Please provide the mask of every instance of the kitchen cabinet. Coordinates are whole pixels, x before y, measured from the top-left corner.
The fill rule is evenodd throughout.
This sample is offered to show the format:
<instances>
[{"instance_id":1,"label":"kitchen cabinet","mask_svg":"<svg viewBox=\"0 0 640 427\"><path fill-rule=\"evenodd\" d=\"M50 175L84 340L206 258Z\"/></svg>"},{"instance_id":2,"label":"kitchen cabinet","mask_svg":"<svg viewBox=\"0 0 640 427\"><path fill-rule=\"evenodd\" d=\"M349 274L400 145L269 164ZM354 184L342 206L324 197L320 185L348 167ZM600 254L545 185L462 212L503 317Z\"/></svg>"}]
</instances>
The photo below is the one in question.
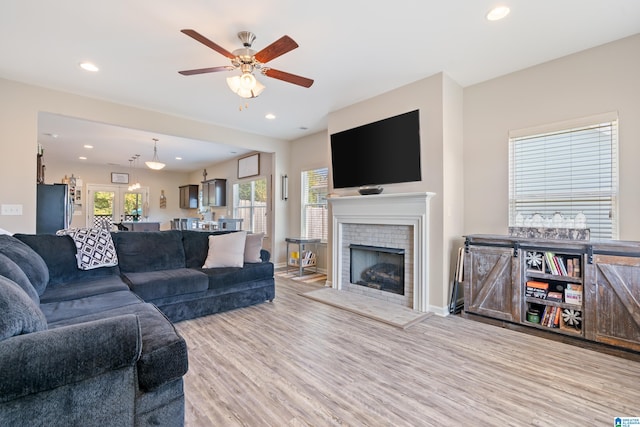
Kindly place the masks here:
<instances>
[{"instance_id":1,"label":"kitchen cabinet","mask_svg":"<svg viewBox=\"0 0 640 427\"><path fill-rule=\"evenodd\" d=\"M226 179L211 179L213 180L202 181L202 202L203 206L226 206Z\"/></svg>"},{"instance_id":2,"label":"kitchen cabinet","mask_svg":"<svg viewBox=\"0 0 640 427\"><path fill-rule=\"evenodd\" d=\"M180 193L180 208L185 209L191 209L198 208L198 192L199 188L198 185L185 185L179 187Z\"/></svg>"}]
</instances>

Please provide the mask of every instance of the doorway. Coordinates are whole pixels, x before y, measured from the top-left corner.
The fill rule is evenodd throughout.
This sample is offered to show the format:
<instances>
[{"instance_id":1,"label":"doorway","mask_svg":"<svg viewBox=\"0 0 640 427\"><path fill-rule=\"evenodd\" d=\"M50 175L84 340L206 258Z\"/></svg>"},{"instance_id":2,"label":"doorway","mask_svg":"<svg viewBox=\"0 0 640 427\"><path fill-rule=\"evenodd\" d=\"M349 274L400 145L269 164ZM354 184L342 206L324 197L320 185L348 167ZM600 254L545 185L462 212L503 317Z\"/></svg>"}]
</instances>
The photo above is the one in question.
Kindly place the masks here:
<instances>
[{"instance_id":1,"label":"doorway","mask_svg":"<svg viewBox=\"0 0 640 427\"><path fill-rule=\"evenodd\" d=\"M148 187L144 187L134 190L129 190L127 187L118 185L101 185L89 184L87 187L87 226L95 228L103 228L111 230L114 224L123 222L138 221L143 218L148 219Z\"/></svg>"}]
</instances>

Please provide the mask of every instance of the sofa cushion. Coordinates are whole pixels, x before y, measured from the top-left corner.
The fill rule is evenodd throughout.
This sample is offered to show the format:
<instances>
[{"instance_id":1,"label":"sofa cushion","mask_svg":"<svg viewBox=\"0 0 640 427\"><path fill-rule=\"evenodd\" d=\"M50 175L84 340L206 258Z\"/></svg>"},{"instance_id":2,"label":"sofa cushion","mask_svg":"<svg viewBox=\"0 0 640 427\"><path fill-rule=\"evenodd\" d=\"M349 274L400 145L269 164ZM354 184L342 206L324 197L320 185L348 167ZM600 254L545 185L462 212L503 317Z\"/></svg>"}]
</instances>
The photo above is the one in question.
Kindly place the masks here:
<instances>
[{"instance_id":1,"label":"sofa cushion","mask_svg":"<svg viewBox=\"0 0 640 427\"><path fill-rule=\"evenodd\" d=\"M68 235L73 239L77 250L76 256L78 268L82 270L89 270L102 267L110 267L118 264L118 259L110 231L103 229L81 228L71 228L57 231L56 235Z\"/></svg>"},{"instance_id":2,"label":"sofa cushion","mask_svg":"<svg viewBox=\"0 0 640 427\"><path fill-rule=\"evenodd\" d=\"M15 237L25 243L41 256L49 270L49 287L55 286L61 284L83 280L90 280L95 278L112 276L120 274L118 267L104 267L91 270L82 270L78 269L76 256L77 250L73 240L70 236L60 236L45 234L16 234Z\"/></svg>"},{"instance_id":3,"label":"sofa cushion","mask_svg":"<svg viewBox=\"0 0 640 427\"><path fill-rule=\"evenodd\" d=\"M40 307L51 327L58 322L77 318L85 315L94 313L98 314L115 308L130 305L144 303L135 294L128 290L123 290L68 300L53 301L48 303L41 303Z\"/></svg>"},{"instance_id":4,"label":"sofa cushion","mask_svg":"<svg viewBox=\"0 0 640 427\"><path fill-rule=\"evenodd\" d=\"M4 254L17 264L23 271L26 275L38 294L41 295L44 291L49 281L49 271L45 262L39 254L26 244L21 241L16 237L7 235L0 235L0 253Z\"/></svg>"},{"instance_id":5,"label":"sofa cushion","mask_svg":"<svg viewBox=\"0 0 640 427\"><path fill-rule=\"evenodd\" d=\"M265 234L266 233L254 233L250 234L246 234L246 238L244 254L244 263L258 263L262 262L261 254L262 244Z\"/></svg>"},{"instance_id":6,"label":"sofa cushion","mask_svg":"<svg viewBox=\"0 0 640 427\"><path fill-rule=\"evenodd\" d=\"M40 299L38 294L26 275L22 269L18 265L5 255L0 253L0 275L9 279L19 285L36 304L40 304Z\"/></svg>"},{"instance_id":7,"label":"sofa cushion","mask_svg":"<svg viewBox=\"0 0 640 427\"><path fill-rule=\"evenodd\" d=\"M47 329L47 322L42 312L37 305L22 289L19 285L4 276L0 276L0 340L19 335L45 330Z\"/></svg>"},{"instance_id":8,"label":"sofa cushion","mask_svg":"<svg viewBox=\"0 0 640 427\"><path fill-rule=\"evenodd\" d=\"M123 278L129 286L130 289L146 301L152 301L158 298L162 298L177 295L199 292L206 290L209 286L207 275L195 270L186 268L181 268L177 269L135 273L123 273Z\"/></svg>"},{"instance_id":9,"label":"sofa cushion","mask_svg":"<svg viewBox=\"0 0 640 427\"><path fill-rule=\"evenodd\" d=\"M209 289L227 288L247 282L273 278L274 274L274 265L270 262L265 262L261 263L246 263L243 268L235 268L231 267L207 269L200 270L207 275L209 279Z\"/></svg>"},{"instance_id":10,"label":"sofa cushion","mask_svg":"<svg viewBox=\"0 0 640 427\"><path fill-rule=\"evenodd\" d=\"M63 284L52 287L50 285L40 297L41 303L47 303L59 301L66 301L83 298L96 295L119 291L128 291L130 287L118 276L110 276L102 278L96 278Z\"/></svg>"},{"instance_id":11,"label":"sofa cushion","mask_svg":"<svg viewBox=\"0 0 640 427\"><path fill-rule=\"evenodd\" d=\"M207 257L202 267L203 268L238 267L242 267L244 262L244 253L247 233L244 231L221 235L209 235L209 245Z\"/></svg>"},{"instance_id":12,"label":"sofa cushion","mask_svg":"<svg viewBox=\"0 0 640 427\"><path fill-rule=\"evenodd\" d=\"M112 233L117 252L121 272L146 272L162 270L167 270L185 267L185 255L180 230L168 230L164 231L144 232L116 232Z\"/></svg>"}]
</instances>

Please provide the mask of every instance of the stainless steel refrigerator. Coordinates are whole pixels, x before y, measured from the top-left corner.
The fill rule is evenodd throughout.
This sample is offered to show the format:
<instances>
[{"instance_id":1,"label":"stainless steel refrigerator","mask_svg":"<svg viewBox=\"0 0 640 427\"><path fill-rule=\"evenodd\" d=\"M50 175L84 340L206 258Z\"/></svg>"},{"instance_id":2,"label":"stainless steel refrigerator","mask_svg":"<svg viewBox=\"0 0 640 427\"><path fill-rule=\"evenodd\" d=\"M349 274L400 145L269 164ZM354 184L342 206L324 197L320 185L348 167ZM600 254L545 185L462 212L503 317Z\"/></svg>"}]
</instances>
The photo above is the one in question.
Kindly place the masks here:
<instances>
[{"instance_id":1,"label":"stainless steel refrigerator","mask_svg":"<svg viewBox=\"0 0 640 427\"><path fill-rule=\"evenodd\" d=\"M37 184L36 234L54 234L59 230L67 228L70 226L73 207L70 200L68 186L67 184Z\"/></svg>"}]
</instances>

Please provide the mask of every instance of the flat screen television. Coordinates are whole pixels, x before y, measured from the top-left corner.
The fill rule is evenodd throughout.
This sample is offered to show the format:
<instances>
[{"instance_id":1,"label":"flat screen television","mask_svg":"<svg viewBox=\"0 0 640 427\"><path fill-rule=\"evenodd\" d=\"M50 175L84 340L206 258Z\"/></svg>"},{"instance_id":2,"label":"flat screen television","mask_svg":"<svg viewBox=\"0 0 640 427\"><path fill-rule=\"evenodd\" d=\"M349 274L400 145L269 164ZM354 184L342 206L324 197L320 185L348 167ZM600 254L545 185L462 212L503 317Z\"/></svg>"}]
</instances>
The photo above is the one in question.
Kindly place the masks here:
<instances>
[{"instance_id":1,"label":"flat screen television","mask_svg":"<svg viewBox=\"0 0 640 427\"><path fill-rule=\"evenodd\" d=\"M421 181L419 109L409 112L347 130L335 133L330 136L333 183L333 188L365 187L396 183Z\"/></svg>"}]
</instances>

